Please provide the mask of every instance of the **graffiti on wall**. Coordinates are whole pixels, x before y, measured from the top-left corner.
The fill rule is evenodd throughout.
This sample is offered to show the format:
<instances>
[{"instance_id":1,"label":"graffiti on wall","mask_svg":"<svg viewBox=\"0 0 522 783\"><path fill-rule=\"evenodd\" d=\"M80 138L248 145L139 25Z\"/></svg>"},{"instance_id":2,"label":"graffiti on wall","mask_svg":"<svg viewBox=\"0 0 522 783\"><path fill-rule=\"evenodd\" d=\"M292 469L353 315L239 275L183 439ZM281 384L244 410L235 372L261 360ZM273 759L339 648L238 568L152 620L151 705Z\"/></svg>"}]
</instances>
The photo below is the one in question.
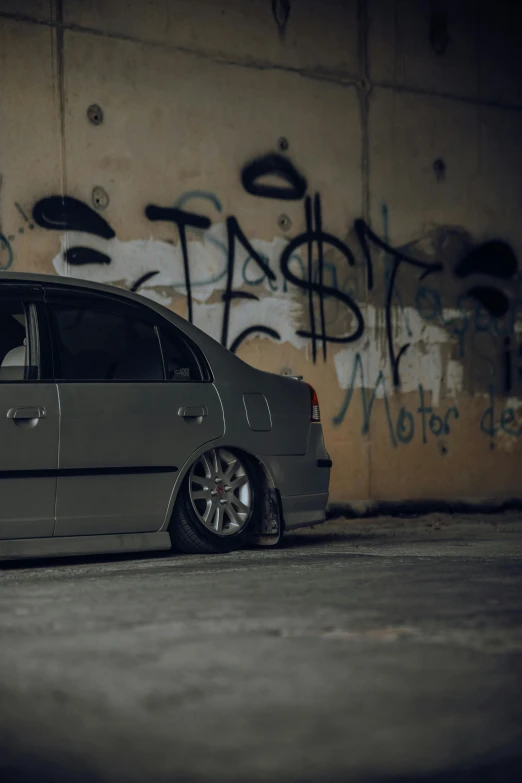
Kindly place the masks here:
<instances>
[{"instance_id":1,"label":"graffiti on wall","mask_svg":"<svg viewBox=\"0 0 522 783\"><path fill-rule=\"evenodd\" d=\"M451 435L451 421L460 419L459 411L455 405L447 408L442 416L435 413L432 406L426 404L424 387L418 384L418 408L409 409L402 405L395 420L392 414L386 382L382 371L380 371L373 388L369 389L365 382L364 363L360 354L356 353L353 365L353 371L348 390L340 410L334 418L334 425L341 424L351 403L356 385L356 378L360 377L362 420L361 433L369 434L373 408L379 389L382 393L389 439L395 448L399 443L406 444L410 443L418 431L421 435L421 442L426 445L430 434L436 437Z\"/></svg>"},{"instance_id":2,"label":"graffiti on wall","mask_svg":"<svg viewBox=\"0 0 522 783\"><path fill-rule=\"evenodd\" d=\"M291 6L290 0L272 0L271 7L272 5L272 14L280 35L281 39L284 39L290 16Z\"/></svg>"},{"instance_id":3,"label":"graffiti on wall","mask_svg":"<svg viewBox=\"0 0 522 783\"><path fill-rule=\"evenodd\" d=\"M104 282L123 281L128 288L169 304L173 291L185 297L188 320L212 334L235 353L251 336L263 336L305 349L313 362L332 360L344 397L332 423L342 425L358 388L363 412L361 432L369 432L375 399L383 399L390 441L394 446L411 442L416 433L424 444L431 437L448 437L460 413L454 404L438 411L441 399L455 397L466 383L462 367L480 367L480 391L493 397L516 393L522 377L522 350L516 326L522 303L518 293L518 261L511 246L498 238L475 246L469 236L459 235L460 246L453 256L439 246L442 229L433 237L431 253L415 241L404 247L392 247L388 237L388 210L384 205L380 232L357 218L343 237L329 232L320 194L310 190L308 181L287 156L273 152L247 162L239 176L245 193L253 198L302 203L304 230L289 240L280 236L269 242L248 238L235 215L225 216L219 196L207 191L186 191L172 205L144 204L145 219L176 231L179 242L151 240L119 241L110 223L96 210L79 199L50 195L39 200L33 205L31 226L62 233L63 251L53 264L61 275L74 267L78 275ZM488 435L499 430L520 435L516 410L510 406L496 418L489 409L480 429ZM388 396L399 389L417 396L417 406L392 415ZM0 236L4 270L13 263L12 237ZM210 209L217 214L217 221L202 213Z\"/></svg>"},{"instance_id":4,"label":"graffiti on wall","mask_svg":"<svg viewBox=\"0 0 522 783\"><path fill-rule=\"evenodd\" d=\"M349 266L355 266L355 253L344 240L324 230L320 194L307 195L307 180L288 159L279 154L271 153L248 163L242 170L241 181L246 192L257 197L280 200L304 200L305 231L286 243L278 260L278 265L285 282L303 291L308 298L309 328L296 330L297 336L310 341L313 362L317 360L318 348L320 344L323 360L327 360L327 343L354 343L364 334L365 326L362 311L352 295L338 287L325 284L324 246L335 249ZM392 306L399 269L404 265L418 271L421 279L442 269L442 264L417 260L392 247L374 233L361 218L354 222L355 235L364 256L368 292L373 290L375 277L371 250L372 246L389 255L394 261L385 302L387 344L395 387L400 385L399 362L409 345L394 346L392 326ZM266 258L253 247L233 215L226 219L226 286L222 296L224 307L221 334L221 343L235 352L246 338L254 334L265 334L274 339L282 337L276 330L263 324L254 324L248 327L229 344L229 325L232 300L260 298L254 293L232 288L236 266L236 243L240 244L248 255L246 260L255 262L264 280L275 281L276 275ZM33 209L33 219L42 228L73 232L82 232L106 239L115 237L114 229L99 214L86 204L70 197L51 196L38 201ZM187 229L206 230L212 225L208 217L176 207L148 204L144 213L151 222L167 222L174 225L179 233L189 321L194 322L191 267L187 239ZM325 301L331 297L343 305L352 317L353 327L346 334L338 335L327 333L325 317ZM87 264L109 265L112 261L107 254L88 247L74 246L66 250L65 259L71 266L83 266ZM155 269L138 278L140 286L159 274ZM268 184L262 180L268 176L275 176L284 184ZM319 324L315 315L314 296L319 302ZM300 270L293 269L292 259L299 260ZM303 248L307 251L303 274ZM137 290L136 281L130 288Z\"/></svg>"}]
</instances>

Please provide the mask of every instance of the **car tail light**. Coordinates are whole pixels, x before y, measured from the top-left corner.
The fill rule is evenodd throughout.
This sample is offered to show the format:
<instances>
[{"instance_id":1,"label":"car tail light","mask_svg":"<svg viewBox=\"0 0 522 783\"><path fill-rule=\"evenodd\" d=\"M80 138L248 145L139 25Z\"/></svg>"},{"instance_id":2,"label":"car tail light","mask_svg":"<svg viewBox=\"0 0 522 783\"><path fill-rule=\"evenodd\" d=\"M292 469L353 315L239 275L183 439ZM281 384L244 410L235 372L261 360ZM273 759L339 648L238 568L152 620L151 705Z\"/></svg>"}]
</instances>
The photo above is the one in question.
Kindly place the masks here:
<instances>
[{"instance_id":1,"label":"car tail light","mask_svg":"<svg viewBox=\"0 0 522 783\"><path fill-rule=\"evenodd\" d=\"M311 402L311 422L319 423L321 419L320 418L320 409L318 397L316 392L314 388L309 384L307 384L309 388L310 392Z\"/></svg>"}]
</instances>

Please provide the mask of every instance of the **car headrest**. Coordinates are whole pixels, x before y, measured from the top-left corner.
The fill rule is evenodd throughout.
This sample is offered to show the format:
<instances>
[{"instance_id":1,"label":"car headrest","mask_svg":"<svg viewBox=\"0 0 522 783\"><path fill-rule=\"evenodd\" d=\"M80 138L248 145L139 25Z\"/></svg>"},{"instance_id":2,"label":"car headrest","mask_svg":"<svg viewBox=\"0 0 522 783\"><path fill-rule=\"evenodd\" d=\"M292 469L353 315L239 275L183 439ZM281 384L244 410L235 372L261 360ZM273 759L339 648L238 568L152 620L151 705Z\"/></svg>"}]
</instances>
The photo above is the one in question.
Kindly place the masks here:
<instances>
[{"instance_id":1,"label":"car headrest","mask_svg":"<svg viewBox=\"0 0 522 783\"><path fill-rule=\"evenodd\" d=\"M18 346L8 351L3 360L0 367L24 367L26 364L26 350L25 346Z\"/></svg>"}]
</instances>

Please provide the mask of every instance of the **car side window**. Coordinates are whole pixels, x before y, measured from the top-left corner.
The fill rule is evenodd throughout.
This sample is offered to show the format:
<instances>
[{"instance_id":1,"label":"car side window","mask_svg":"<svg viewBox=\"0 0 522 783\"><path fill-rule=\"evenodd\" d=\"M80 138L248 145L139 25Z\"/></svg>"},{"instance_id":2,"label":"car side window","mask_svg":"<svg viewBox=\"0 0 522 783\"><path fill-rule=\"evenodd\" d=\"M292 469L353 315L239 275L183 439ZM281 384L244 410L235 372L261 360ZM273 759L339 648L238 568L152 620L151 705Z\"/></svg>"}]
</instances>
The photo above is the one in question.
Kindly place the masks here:
<instances>
[{"instance_id":1,"label":"car side window","mask_svg":"<svg viewBox=\"0 0 522 783\"><path fill-rule=\"evenodd\" d=\"M188 382L201 381L203 378L202 369L194 353L180 335L173 328L163 325L159 328L164 362L167 381Z\"/></svg>"},{"instance_id":2,"label":"car side window","mask_svg":"<svg viewBox=\"0 0 522 783\"><path fill-rule=\"evenodd\" d=\"M88 305L75 307L64 305L48 305L52 331L54 335L55 349L59 355L55 357L55 375L60 380L97 381L107 380L122 381L155 381L164 379L162 356L156 328L151 324L131 316Z\"/></svg>"},{"instance_id":3,"label":"car side window","mask_svg":"<svg viewBox=\"0 0 522 783\"><path fill-rule=\"evenodd\" d=\"M38 378L38 367L34 356L36 346L32 345L31 350L29 345L31 306L15 300L0 298L0 382L21 381L34 380Z\"/></svg>"}]
</instances>

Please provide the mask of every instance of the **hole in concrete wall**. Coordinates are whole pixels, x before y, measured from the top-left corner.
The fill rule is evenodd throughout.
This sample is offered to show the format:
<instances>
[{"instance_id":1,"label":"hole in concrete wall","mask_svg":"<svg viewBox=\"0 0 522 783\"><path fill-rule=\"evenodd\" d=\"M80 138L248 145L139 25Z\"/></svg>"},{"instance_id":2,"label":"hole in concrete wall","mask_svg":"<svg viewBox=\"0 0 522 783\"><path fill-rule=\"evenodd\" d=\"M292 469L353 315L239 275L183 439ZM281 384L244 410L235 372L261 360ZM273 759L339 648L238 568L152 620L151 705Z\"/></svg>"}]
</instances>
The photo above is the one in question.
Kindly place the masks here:
<instances>
[{"instance_id":1,"label":"hole in concrete wall","mask_svg":"<svg viewBox=\"0 0 522 783\"><path fill-rule=\"evenodd\" d=\"M92 196L92 200L93 206L97 209L101 210L105 209L108 205L110 200L108 195L106 191L100 186L93 187Z\"/></svg>"},{"instance_id":2,"label":"hole in concrete wall","mask_svg":"<svg viewBox=\"0 0 522 783\"><path fill-rule=\"evenodd\" d=\"M101 107L97 104L91 104L87 110L87 116L90 122L95 125L100 125L103 121L104 116Z\"/></svg>"},{"instance_id":3,"label":"hole in concrete wall","mask_svg":"<svg viewBox=\"0 0 522 783\"><path fill-rule=\"evenodd\" d=\"M287 214L283 213L278 217L277 223L280 229L284 231L289 231L292 226L292 222L290 218Z\"/></svg>"}]
</instances>

